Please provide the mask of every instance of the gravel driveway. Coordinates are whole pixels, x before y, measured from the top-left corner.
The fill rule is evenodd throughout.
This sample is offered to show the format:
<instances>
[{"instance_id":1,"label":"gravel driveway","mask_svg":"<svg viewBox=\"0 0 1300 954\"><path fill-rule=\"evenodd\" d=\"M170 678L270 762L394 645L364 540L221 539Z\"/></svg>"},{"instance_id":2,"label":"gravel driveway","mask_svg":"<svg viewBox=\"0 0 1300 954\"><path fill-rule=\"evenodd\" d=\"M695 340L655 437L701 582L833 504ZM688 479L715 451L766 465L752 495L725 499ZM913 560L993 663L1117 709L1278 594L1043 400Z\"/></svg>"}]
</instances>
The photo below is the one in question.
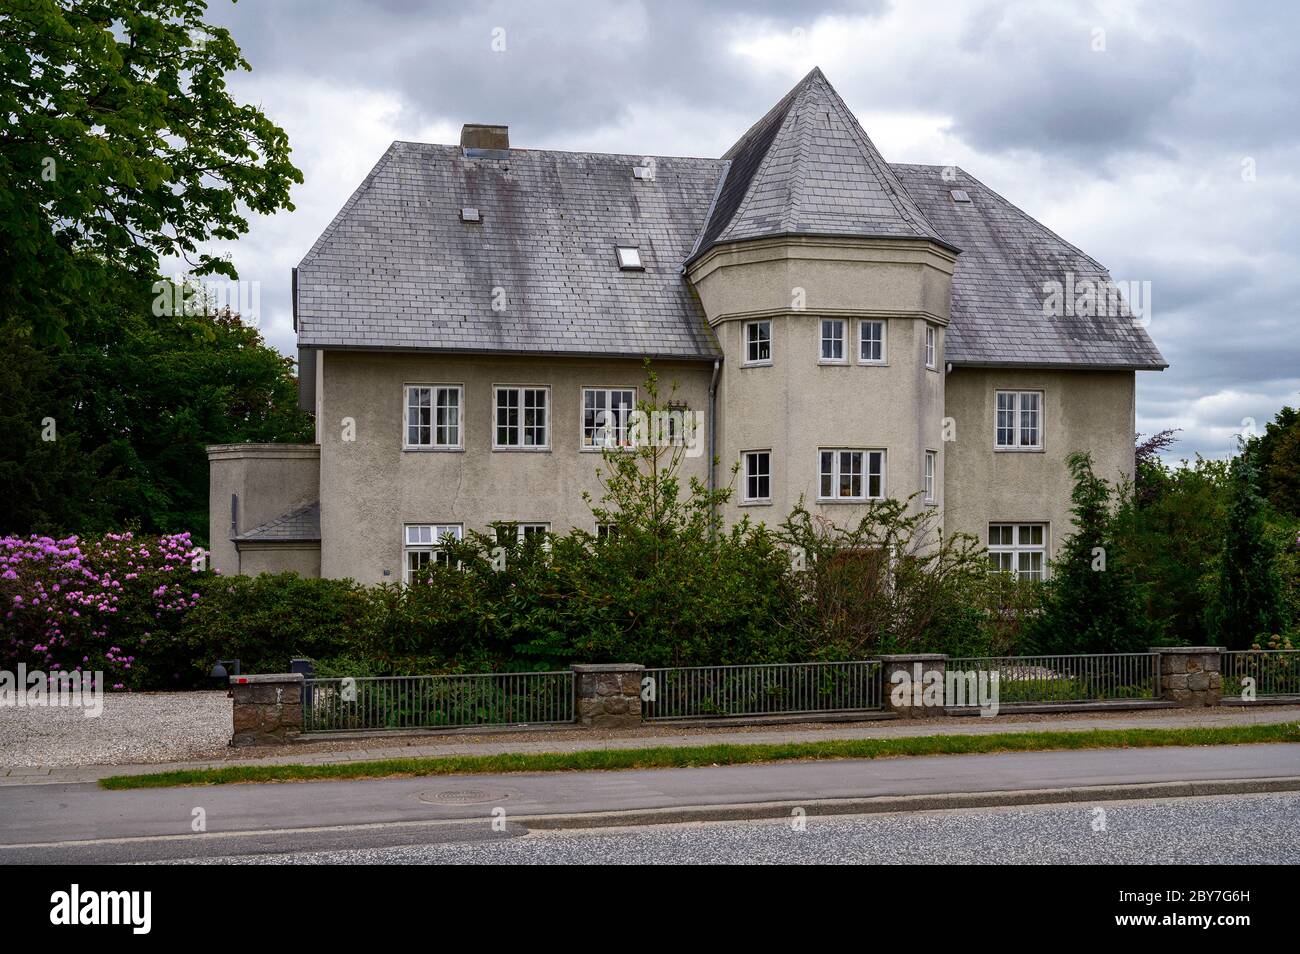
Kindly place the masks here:
<instances>
[{"instance_id":1,"label":"gravel driveway","mask_svg":"<svg viewBox=\"0 0 1300 954\"><path fill-rule=\"evenodd\" d=\"M226 753L232 732L232 704L225 690L153 693L106 693L102 715L88 719L81 708L0 706L0 767L152 763L217 757Z\"/></svg>"}]
</instances>

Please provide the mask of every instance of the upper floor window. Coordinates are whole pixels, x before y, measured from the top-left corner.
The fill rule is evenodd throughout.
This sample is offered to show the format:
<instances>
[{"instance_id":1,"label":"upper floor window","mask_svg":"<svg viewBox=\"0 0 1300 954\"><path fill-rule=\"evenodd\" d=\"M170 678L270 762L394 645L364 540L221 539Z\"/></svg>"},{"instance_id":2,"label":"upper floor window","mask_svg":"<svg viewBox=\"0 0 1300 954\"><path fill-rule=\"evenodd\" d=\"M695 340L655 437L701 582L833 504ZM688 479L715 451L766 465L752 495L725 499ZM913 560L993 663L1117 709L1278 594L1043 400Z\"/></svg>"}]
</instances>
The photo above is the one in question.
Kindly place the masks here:
<instances>
[{"instance_id":1,"label":"upper floor window","mask_svg":"<svg viewBox=\"0 0 1300 954\"><path fill-rule=\"evenodd\" d=\"M997 391L996 396L996 430L995 447L1003 449L1042 449L1042 391Z\"/></svg>"},{"instance_id":2,"label":"upper floor window","mask_svg":"<svg viewBox=\"0 0 1300 954\"><path fill-rule=\"evenodd\" d=\"M404 562L404 582L409 584L415 575L431 562L450 564L450 556L440 545L449 540L460 540L462 536L462 526L458 525L407 525L405 529L403 558Z\"/></svg>"},{"instance_id":3,"label":"upper floor window","mask_svg":"<svg viewBox=\"0 0 1300 954\"><path fill-rule=\"evenodd\" d=\"M405 446L409 448L427 447L436 448L461 448L461 411L463 392L461 386L406 386L406 409Z\"/></svg>"},{"instance_id":4,"label":"upper floor window","mask_svg":"<svg viewBox=\"0 0 1300 954\"><path fill-rule=\"evenodd\" d=\"M885 321L869 320L859 322L859 362L864 363L875 363L882 364L886 362Z\"/></svg>"},{"instance_id":5,"label":"upper floor window","mask_svg":"<svg viewBox=\"0 0 1300 954\"><path fill-rule=\"evenodd\" d=\"M771 321L754 321L745 324L745 364L770 364L772 360L771 341Z\"/></svg>"},{"instance_id":6,"label":"upper floor window","mask_svg":"<svg viewBox=\"0 0 1300 954\"><path fill-rule=\"evenodd\" d=\"M925 331L925 366L930 369L937 369L938 365L937 340L937 333L935 327L926 324Z\"/></svg>"},{"instance_id":7,"label":"upper floor window","mask_svg":"<svg viewBox=\"0 0 1300 954\"><path fill-rule=\"evenodd\" d=\"M628 427L629 418L635 409L636 399L635 389L609 389L583 388L583 421L582 448L587 449L630 446L631 438Z\"/></svg>"},{"instance_id":8,"label":"upper floor window","mask_svg":"<svg viewBox=\"0 0 1300 954\"><path fill-rule=\"evenodd\" d=\"M743 502L770 502L771 496L770 451L753 451L743 454L744 488Z\"/></svg>"},{"instance_id":9,"label":"upper floor window","mask_svg":"<svg viewBox=\"0 0 1300 954\"><path fill-rule=\"evenodd\" d=\"M845 321L841 319L821 319L821 339L820 358L821 362L838 363L846 362L845 351Z\"/></svg>"},{"instance_id":10,"label":"upper floor window","mask_svg":"<svg viewBox=\"0 0 1300 954\"><path fill-rule=\"evenodd\" d=\"M988 550L991 564L994 569L1011 573L1021 579L1043 580L1046 572L1046 524L991 524L989 528L989 539Z\"/></svg>"},{"instance_id":11,"label":"upper floor window","mask_svg":"<svg viewBox=\"0 0 1300 954\"><path fill-rule=\"evenodd\" d=\"M937 452L926 450L924 457L924 467L923 480L924 502L933 504L936 500L936 491L935 486L937 463Z\"/></svg>"},{"instance_id":12,"label":"upper floor window","mask_svg":"<svg viewBox=\"0 0 1300 954\"><path fill-rule=\"evenodd\" d=\"M549 449L548 387L497 387L495 391L496 421L494 432L494 448Z\"/></svg>"},{"instance_id":13,"label":"upper floor window","mask_svg":"<svg viewBox=\"0 0 1300 954\"><path fill-rule=\"evenodd\" d=\"M885 454L883 450L866 450L820 449L819 454L819 500L861 500L882 498L884 494L883 482Z\"/></svg>"}]
</instances>

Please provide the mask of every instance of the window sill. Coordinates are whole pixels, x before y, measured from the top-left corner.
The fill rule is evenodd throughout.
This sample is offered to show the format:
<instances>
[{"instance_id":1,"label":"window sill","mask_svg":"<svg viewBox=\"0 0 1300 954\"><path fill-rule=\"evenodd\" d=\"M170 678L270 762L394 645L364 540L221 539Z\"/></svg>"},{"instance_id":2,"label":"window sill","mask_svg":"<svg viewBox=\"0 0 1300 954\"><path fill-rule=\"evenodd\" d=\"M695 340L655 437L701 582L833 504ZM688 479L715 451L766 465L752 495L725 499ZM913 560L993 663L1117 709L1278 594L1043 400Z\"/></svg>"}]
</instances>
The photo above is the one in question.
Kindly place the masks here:
<instances>
[{"instance_id":1,"label":"window sill","mask_svg":"<svg viewBox=\"0 0 1300 954\"><path fill-rule=\"evenodd\" d=\"M1023 454L1040 454L1045 453L1045 448L1041 446L1037 447L994 447L994 453Z\"/></svg>"},{"instance_id":2,"label":"window sill","mask_svg":"<svg viewBox=\"0 0 1300 954\"><path fill-rule=\"evenodd\" d=\"M846 359L819 359L817 363L820 366L842 366L847 367L851 363Z\"/></svg>"},{"instance_id":3,"label":"window sill","mask_svg":"<svg viewBox=\"0 0 1300 954\"><path fill-rule=\"evenodd\" d=\"M817 503L832 505L838 504L851 505L860 505L882 500L886 499L883 497L845 498L817 498Z\"/></svg>"},{"instance_id":4,"label":"window sill","mask_svg":"<svg viewBox=\"0 0 1300 954\"><path fill-rule=\"evenodd\" d=\"M765 498L767 499L749 500L743 500L738 503L738 506L743 507L772 506L773 502L771 498Z\"/></svg>"},{"instance_id":5,"label":"window sill","mask_svg":"<svg viewBox=\"0 0 1300 954\"><path fill-rule=\"evenodd\" d=\"M464 453L466 449L462 446L453 447L451 446L444 447L434 446L404 446L402 449L404 453Z\"/></svg>"},{"instance_id":6,"label":"window sill","mask_svg":"<svg viewBox=\"0 0 1300 954\"><path fill-rule=\"evenodd\" d=\"M858 366L867 367L889 367L889 361L877 361L863 360L859 359L857 362Z\"/></svg>"},{"instance_id":7,"label":"window sill","mask_svg":"<svg viewBox=\"0 0 1300 954\"><path fill-rule=\"evenodd\" d=\"M598 454L607 450L627 453L634 452L637 448L633 446L614 445L602 446L580 446L579 452L585 454Z\"/></svg>"},{"instance_id":8,"label":"window sill","mask_svg":"<svg viewBox=\"0 0 1300 954\"><path fill-rule=\"evenodd\" d=\"M740 366L743 369L749 368L772 367L774 362L769 360L768 361L742 362Z\"/></svg>"},{"instance_id":9,"label":"window sill","mask_svg":"<svg viewBox=\"0 0 1300 954\"><path fill-rule=\"evenodd\" d=\"M491 450L495 453L550 453L552 448L548 447L530 447L494 446Z\"/></svg>"}]
</instances>

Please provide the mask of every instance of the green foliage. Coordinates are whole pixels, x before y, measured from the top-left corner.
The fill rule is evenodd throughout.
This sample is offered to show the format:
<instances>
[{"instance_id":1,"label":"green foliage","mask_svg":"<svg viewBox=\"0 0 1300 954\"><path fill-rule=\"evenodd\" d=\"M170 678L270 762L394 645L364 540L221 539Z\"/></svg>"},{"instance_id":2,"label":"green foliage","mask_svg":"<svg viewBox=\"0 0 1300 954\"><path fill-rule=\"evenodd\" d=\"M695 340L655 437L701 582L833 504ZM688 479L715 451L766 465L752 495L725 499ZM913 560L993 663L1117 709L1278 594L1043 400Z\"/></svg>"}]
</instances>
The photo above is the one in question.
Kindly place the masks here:
<instances>
[{"instance_id":1,"label":"green foliage","mask_svg":"<svg viewBox=\"0 0 1300 954\"><path fill-rule=\"evenodd\" d=\"M1075 483L1072 493L1074 530L1062 545L1045 588L1043 612L1035 618L1029 638L1039 653L1104 653L1144 651L1158 634L1144 611L1141 585L1134 570L1132 554L1127 550L1121 524L1132 518L1128 488L1114 488L1095 474L1090 454L1074 452L1066 460Z\"/></svg>"},{"instance_id":2,"label":"green foliage","mask_svg":"<svg viewBox=\"0 0 1300 954\"><path fill-rule=\"evenodd\" d=\"M292 209L288 190L303 177L289 160L288 137L257 108L234 101L226 87L226 73L250 69L228 31L204 23L204 0L102 0L72 4L46 0L9 0L0 19L0 134L0 325L34 329L38 341L66 343L65 323L89 303L105 298L126 274L151 281L162 255L191 260L195 274L214 273L237 277L228 259L195 250L205 240L233 240L248 229L247 214Z\"/></svg>"},{"instance_id":3,"label":"green foliage","mask_svg":"<svg viewBox=\"0 0 1300 954\"><path fill-rule=\"evenodd\" d=\"M324 658L352 651L374 608L370 592L351 580L304 579L290 572L276 575L208 577L198 584L199 598L188 614L178 637L179 645L190 664L189 684L201 682L217 659L239 659L243 672L286 672L292 657Z\"/></svg>"},{"instance_id":4,"label":"green foliage","mask_svg":"<svg viewBox=\"0 0 1300 954\"><path fill-rule=\"evenodd\" d=\"M1266 515L1266 503L1258 491L1258 477L1252 453L1246 449L1233 460L1229 472L1229 501L1217 577L1207 608L1207 626L1212 638L1229 649L1244 649L1282 630L1287 623L1277 544L1270 535Z\"/></svg>"},{"instance_id":5,"label":"green foliage","mask_svg":"<svg viewBox=\"0 0 1300 954\"><path fill-rule=\"evenodd\" d=\"M1266 425L1264 434L1250 440L1248 450L1256 460L1260 479L1260 487L1274 510L1294 518L1300 518L1300 411L1288 406L1281 409L1273 420Z\"/></svg>"},{"instance_id":6,"label":"green foliage","mask_svg":"<svg viewBox=\"0 0 1300 954\"><path fill-rule=\"evenodd\" d=\"M100 532L132 524L147 532L193 531L196 542L207 542L208 468L205 444L311 441L311 418L298 408L292 362L265 344L259 333L232 314L153 317L148 310L149 287L141 283L126 283L118 294L72 318L73 342L63 348L36 344L27 333L13 326L0 327L8 360L0 368L0 495L9 502L0 531L22 533Z\"/></svg>"},{"instance_id":7,"label":"green foliage","mask_svg":"<svg viewBox=\"0 0 1300 954\"><path fill-rule=\"evenodd\" d=\"M1160 644L1203 645L1211 641L1205 625L1205 595L1222 547L1228 488L1228 462L1199 459L1172 469L1155 459L1139 467L1137 492L1121 515L1117 528L1139 584L1146 618L1158 629Z\"/></svg>"},{"instance_id":8,"label":"green foliage","mask_svg":"<svg viewBox=\"0 0 1300 954\"><path fill-rule=\"evenodd\" d=\"M812 648L812 658L863 658L882 653L931 649L934 645L983 647L992 616L987 563L976 540L966 535L943 536L938 527L937 511L910 502L890 499L868 502L866 512L856 526L844 528L821 516L814 516L800 503L781 527L780 538L802 566L794 574L799 593L801 641Z\"/></svg>"}]
</instances>

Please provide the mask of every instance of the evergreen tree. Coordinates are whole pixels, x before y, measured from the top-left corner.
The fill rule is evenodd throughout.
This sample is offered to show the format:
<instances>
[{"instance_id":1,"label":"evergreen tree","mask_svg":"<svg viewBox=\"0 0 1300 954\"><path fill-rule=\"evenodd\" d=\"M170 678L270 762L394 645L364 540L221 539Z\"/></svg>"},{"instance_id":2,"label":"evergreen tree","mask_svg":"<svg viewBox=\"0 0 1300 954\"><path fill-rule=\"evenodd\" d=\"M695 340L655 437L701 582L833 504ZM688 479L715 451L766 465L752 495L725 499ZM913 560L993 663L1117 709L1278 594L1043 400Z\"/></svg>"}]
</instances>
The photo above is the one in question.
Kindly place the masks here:
<instances>
[{"instance_id":1,"label":"evergreen tree","mask_svg":"<svg viewBox=\"0 0 1300 954\"><path fill-rule=\"evenodd\" d=\"M1032 641L1039 651L1057 653L1101 653L1143 651L1156 634L1144 612L1141 589L1120 542L1119 523L1130 510L1121 495L1118 508L1112 509L1113 487L1094 473L1091 455L1075 452L1066 460L1075 484L1072 493L1074 528L1052 565L1043 612L1030 632Z\"/></svg>"},{"instance_id":2,"label":"evergreen tree","mask_svg":"<svg viewBox=\"0 0 1300 954\"><path fill-rule=\"evenodd\" d=\"M1229 482L1231 496L1217 583L1207 611L1208 632L1219 644L1230 649L1245 649L1258 640L1262 646L1269 637L1284 628L1285 620L1282 585L1275 549L1267 535L1266 504L1258 489L1259 482L1253 454L1248 447L1231 462Z\"/></svg>"}]
</instances>

